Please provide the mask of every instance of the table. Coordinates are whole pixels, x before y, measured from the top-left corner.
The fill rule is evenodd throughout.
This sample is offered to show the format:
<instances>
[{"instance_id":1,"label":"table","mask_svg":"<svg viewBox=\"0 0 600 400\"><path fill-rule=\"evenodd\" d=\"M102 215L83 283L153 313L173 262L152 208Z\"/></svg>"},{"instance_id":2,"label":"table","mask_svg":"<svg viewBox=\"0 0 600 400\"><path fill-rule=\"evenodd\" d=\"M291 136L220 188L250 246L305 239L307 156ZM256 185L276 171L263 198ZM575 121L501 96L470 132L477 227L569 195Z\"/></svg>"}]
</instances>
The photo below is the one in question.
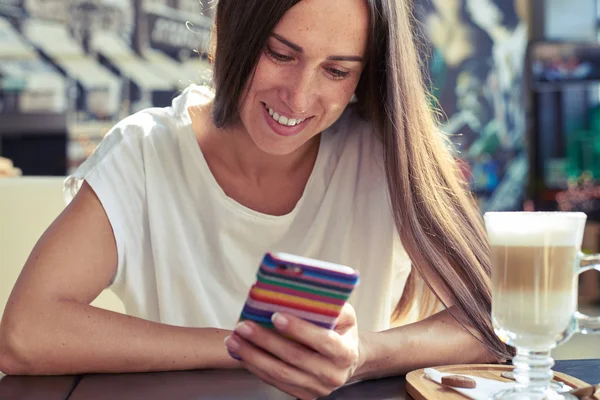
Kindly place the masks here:
<instances>
[{"instance_id":1,"label":"table","mask_svg":"<svg viewBox=\"0 0 600 400\"><path fill-rule=\"evenodd\" d=\"M67 399L76 386L81 377L75 376L43 377L5 376L0 373L0 399L5 400L63 400Z\"/></svg>"},{"instance_id":2,"label":"table","mask_svg":"<svg viewBox=\"0 0 600 400\"><path fill-rule=\"evenodd\" d=\"M214 371L190 371L130 374L89 375L79 376L47 377L0 377L0 399L13 400L59 400L92 400L125 399L156 400L160 399L185 400L213 399L218 400L256 399L275 400L288 400L290 397L263 383L245 371ZM383 379L363 382L347 386L327 397L328 400L335 400L339 399L406 400L404 377L392 377ZM600 358L592 360L571 360L557 361L554 370L568 374L589 383L600 383Z\"/></svg>"}]
</instances>

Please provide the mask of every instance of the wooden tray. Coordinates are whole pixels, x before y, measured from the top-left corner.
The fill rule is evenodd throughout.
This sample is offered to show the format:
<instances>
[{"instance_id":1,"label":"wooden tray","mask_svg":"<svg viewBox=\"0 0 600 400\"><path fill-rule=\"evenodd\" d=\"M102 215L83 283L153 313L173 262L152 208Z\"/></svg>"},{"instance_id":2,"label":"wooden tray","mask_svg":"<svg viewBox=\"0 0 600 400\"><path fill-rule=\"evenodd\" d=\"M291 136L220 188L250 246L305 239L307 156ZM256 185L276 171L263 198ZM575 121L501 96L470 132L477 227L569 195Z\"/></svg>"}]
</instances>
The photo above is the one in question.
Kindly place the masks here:
<instances>
[{"instance_id":1,"label":"wooden tray","mask_svg":"<svg viewBox=\"0 0 600 400\"><path fill-rule=\"evenodd\" d=\"M466 398L458 392L452 389L444 387L426 377L423 368L406 374L406 390L410 397L415 400L430 400L434 399L463 400ZM455 365L436 367L434 368L441 372L471 375L506 382L511 380L501 377L501 372L510 371L515 367L510 365L476 364L472 365ZM578 388L588 386L587 383L563 373L554 372L554 380L562 382L574 388Z\"/></svg>"}]
</instances>

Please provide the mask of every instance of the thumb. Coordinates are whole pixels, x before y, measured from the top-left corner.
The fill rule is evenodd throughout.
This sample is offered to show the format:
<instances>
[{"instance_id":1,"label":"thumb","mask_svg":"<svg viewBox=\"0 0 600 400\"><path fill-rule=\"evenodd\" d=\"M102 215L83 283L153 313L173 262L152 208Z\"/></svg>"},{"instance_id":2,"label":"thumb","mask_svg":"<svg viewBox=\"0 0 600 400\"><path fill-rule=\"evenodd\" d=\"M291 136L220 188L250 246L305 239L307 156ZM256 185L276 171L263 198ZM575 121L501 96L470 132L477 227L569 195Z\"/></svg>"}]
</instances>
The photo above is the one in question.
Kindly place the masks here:
<instances>
[{"instance_id":1,"label":"thumb","mask_svg":"<svg viewBox=\"0 0 600 400\"><path fill-rule=\"evenodd\" d=\"M346 302L341 311L337 321L334 329L337 333L341 334L345 333L357 325L357 319L356 314L354 309L350 303Z\"/></svg>"}]
</instances>

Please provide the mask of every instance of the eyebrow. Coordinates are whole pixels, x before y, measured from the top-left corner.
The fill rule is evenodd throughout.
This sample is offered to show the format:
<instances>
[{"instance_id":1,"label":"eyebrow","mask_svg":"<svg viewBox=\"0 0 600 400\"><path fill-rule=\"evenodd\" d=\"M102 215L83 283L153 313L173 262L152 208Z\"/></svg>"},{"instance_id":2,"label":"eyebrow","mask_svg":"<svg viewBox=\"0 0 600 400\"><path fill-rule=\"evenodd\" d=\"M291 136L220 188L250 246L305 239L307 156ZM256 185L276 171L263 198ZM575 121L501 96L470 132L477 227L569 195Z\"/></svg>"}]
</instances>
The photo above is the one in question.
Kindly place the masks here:
<instances>
[{"instance_id":1,"label":"eyebrow","mask_svg":"<svg viewBox=\"0 0 600 400\"><path fill-rule=\"evenodd\" d=\"M304 49L300 46L294 43L275 33L270 34L276 39L299 53L304 53ZM336 56L331 56L327 58L327 60L336 61L347 61L364 62L363 57L357 56L352 56L334 55Z\"/></svg>"}]
</instances>

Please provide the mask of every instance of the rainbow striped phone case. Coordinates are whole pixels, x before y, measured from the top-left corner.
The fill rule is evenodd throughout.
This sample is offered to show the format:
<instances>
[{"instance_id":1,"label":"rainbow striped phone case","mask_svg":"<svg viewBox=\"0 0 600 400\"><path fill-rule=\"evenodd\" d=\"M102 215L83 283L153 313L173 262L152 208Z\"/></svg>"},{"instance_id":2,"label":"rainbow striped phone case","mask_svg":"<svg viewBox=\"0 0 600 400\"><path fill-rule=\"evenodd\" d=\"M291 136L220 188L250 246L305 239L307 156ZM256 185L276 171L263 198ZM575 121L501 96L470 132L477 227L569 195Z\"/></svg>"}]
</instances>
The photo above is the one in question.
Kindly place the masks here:
<instances>
[{"instance_id":1,"label":"rainbow striped phone case","mask_svg":"<svg viewBox=\"0 0 600 400\"><path fill-rule=\"evenodd\" d=\"M257 281L251 288L240 316L239 321L250 320L270 329L275 329L270 319L275 312L286 312L325 328L329 329L333 328L345 303L358 283L359 279L358 273L350 267L283 253L267 253L264 257L257 274Z\"/></svg>"}]
</instances>

